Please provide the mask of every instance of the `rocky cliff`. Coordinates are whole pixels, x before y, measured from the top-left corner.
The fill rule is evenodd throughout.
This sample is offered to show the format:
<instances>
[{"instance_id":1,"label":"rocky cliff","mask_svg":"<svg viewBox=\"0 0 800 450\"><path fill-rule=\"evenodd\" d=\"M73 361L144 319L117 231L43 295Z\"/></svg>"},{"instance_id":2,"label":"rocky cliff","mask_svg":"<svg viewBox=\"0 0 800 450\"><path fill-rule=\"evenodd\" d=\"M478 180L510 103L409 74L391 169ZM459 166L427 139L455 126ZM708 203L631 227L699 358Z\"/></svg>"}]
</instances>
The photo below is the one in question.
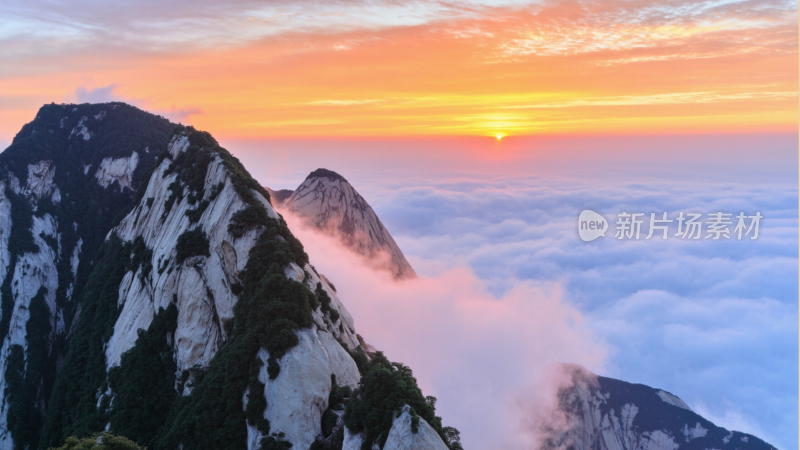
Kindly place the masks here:
<instances>
[{"instance_id":1,"label":"rocky cliff","mask_svg":"<svg viewBox=\"0 0 800 450\"><path fill-rule=\"evenodd\" d=\"M352 186L345 178L335 172L325 169L318 169L311 173L296 190L291 193L281 206L305 219L309 225L338 237L350 248L357 253L372 260L374 264L392 272L396 278L416 277L415 272L390 234L367 202ZM289 193L283 190L275 192L283 196Z\"/></svg>"},{"instance_id":2,"label":"rocky cliff","mask_svg":"<svg viewBox=\"0 0 800 450\"><path fill-rule=\"evenodd\" d=\"M95 255L109 229L135 202L139 180L152 164L159 149L165 147L175 126L166 120L121 103L100 105L47 105L41 108L33 121L25 125L0 157L0 340L0 448L35 448L57 369L66 353L69 332L74 326L78 303L93 264Z\"/></svg>"},{"instance_id":3,"label":"rocky cliff","mask_svg":"<svg viewBox=\"0 0 800 450\"><path fill-rule=\"evenodd\" d=\"M315 271L301 245L271 205L270 197L237 160L206 133L173 124L137 110L137 122L161 126L145 138L116 141L98 124L131 107L120 104L55 106L42 108L50 120L24 129L0 160L5 161L0 202L0 264L4 264L2 324L8 323L0 363L4 375L0 449L47 447L61 444L70 435L84 436L105 429L155 449L280 449L337 449L358 444L359 448L459 448L456 430L443 427L434 410L435 400L422 396L410 369L372 352L355 331L354 321L324 276ZM50 154L38 148L40 135L53 139ZM91 152L75 153L95 139L104 143ZM25 158L8 156L27 141ZM55 116L65 131L49 130Z\"/></svg>"},{"instance_id":4,"label":"rocky cliff","mask_svg":"<svg viewBox=\"0 0 800 450\"><path fill-rule=\"evenodd\" d=\"M545 437L543 449L609 450L775 450L772 446L755 436L719 427L692 411L684 401L671 393L643 385L597 376L579 366L563 365L564 379L572 380L559 393L558 410L549 415L555 419L541 430Z\"/></svg>"}]
</instances>

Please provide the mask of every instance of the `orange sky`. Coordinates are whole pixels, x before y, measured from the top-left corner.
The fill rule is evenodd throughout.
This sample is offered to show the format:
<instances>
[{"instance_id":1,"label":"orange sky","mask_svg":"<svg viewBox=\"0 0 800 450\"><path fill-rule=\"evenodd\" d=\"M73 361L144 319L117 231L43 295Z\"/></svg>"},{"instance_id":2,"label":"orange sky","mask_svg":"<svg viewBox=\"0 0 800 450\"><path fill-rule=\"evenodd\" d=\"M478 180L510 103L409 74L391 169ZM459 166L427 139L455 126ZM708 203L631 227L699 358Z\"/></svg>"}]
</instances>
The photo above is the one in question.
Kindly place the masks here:
<instances>
[{"instance_id":1,"label":"orange sky","mask_svg":"<svg viewBox=\"0 0 800 450\"><path fill-rule=\"evenodd\" d=\"M314 10L314 2L295 15L256 13L242 5L243 14L198 15L192 22L194 28L177 37L160 27L148 35L103 16L91 20L106 33L93 32L74 37L69 30L28 41L13 37L0 40L6 54L0 72L0 137L7 142L44 102L123 99L149 110L167 113L223 138L393 136L678 133L796 131L798 127L798 29L796 5L774 2L705 8L698 2L562 2L535 5L479 6L435 11L415 10L414 23L393 23L389 5L375 18L344 17L360 6L343 6L335 22L315 26L291 21ZM114 85L103 92L91 90Z\"/></svg>"}]
</instances>

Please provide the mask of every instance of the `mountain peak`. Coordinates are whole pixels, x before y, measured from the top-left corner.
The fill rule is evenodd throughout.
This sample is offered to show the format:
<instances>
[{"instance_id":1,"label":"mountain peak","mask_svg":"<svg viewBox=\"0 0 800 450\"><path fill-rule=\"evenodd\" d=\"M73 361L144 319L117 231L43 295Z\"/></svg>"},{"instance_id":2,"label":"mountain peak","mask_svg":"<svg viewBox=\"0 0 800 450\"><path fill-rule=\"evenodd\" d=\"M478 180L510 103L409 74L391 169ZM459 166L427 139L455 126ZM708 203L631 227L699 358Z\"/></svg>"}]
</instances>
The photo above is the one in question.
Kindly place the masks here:
<instances>
[{"instance_id":1,"label":"mountain peak","mask_svg":"<svg viewBox=\"0 0 800 450\"><path fill-rule=\"evenodd\" d=\"M382 435L399 447L447 450L445 431L408 371L395 371L395 366L356 335L354 322L329 280L312 267L301 243L271 206L269 193L211 135L120 103L72 105L45 105L0 156L0 449L58 447L68 435L84 436L105 429L150 449L283 448L358 448L375 444ZM413 388L393 391L394 403L384 404L353 394L365 373L390 369L396 384ZM320 172L305 184L340 190L350 198L357 196L350 185L334 172ZM365 411L344 419L343 403ZM365 422L372 416L385 417L379 424ZM410 413L395 414L404 404Z\"/></svg>"},{"instance_id":2,"label":"mountain peak","mask_svg":"<svg viewBox=\"0 0 800 450\"><path fill-rule=\"evenodd\" d=\"M324 232L336 236L348 247L356 253L374 261L377 266L391 271L396 278L415 278L416 274L398 246L375 212L367 202L344 177L331 170L321 168L312 172L290 196L282 203L283 207L303 218L308 224Z\"/></svg>"},{"instance_id":3,"label":"mountain peak","mask_svg":"<svg viewBox=\"0 0 800 450\"><path fill-rule=\"evenodd\" d=\"M562 380L572 380L569 384L561 388L558 393L560 403L553 417L565 417L568 426L542 427L544 443L542 450L567 448L582 449L614 450L631 448L701 450L713 448L734 448L740 450L774 450L773 446L750 434L726 429L715 424L693 411L682 399L666 391L648 386L596 375L581 366L570 364L556 364L550 369L559 371Z\"/></svg>"},{"instance_id":4,"label":"mountain peak","mask_svg":"<svg viewBox=\"0 0 800 450\"><path fill-rule=\"evenodd\" d=\"M306 178L306 180L317 178L326 178L334 180L340 180L338 181L348 182L344 177L337 173L331 170L323 168L319 168L309 174Z\"/></svg>"}]
</instances>

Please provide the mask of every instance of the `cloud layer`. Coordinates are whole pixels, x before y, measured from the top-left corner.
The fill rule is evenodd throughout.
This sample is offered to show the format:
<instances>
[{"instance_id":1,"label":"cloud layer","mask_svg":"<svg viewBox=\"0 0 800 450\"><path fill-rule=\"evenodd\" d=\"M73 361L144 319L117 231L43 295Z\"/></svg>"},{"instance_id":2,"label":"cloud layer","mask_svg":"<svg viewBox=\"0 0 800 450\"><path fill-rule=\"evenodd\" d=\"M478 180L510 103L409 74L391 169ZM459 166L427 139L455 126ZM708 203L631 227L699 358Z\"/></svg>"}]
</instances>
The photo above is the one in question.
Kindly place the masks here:
<instances>
[{"instance_id":1,"label":"cloud layer","mask_svg":"<svg viewBox=\"0 0 800 450\"><path fill-rule=\"evenodd\" d=\"M462 180L389 190L369 199L415 267L431 270L451 264L468 264L499 295L509 287L508 278L561 282L565 299L580 308L591 328L607 341L610 349L606 375L646 384L673 392L719 421L719 425L751 432L784 449L796 446L797 353L798 315L797 193L794 187L755 185L650 182L620 183L598 180L592 182L517 179L504 181ZM766 216L759 241L685 242L672 238L668 240L620 242L609 238L587 245L577 239L574 227L578 211L588 207L612 216L620 211L667 212L674 217L678 211L760 211Z\"/></svg>"},{"instance_id":2,"label":"cloud layer","mask_svg":"<svg viewBox=\"0 0 800 450\"><path fill-rule=\"evenodd\" d=\"M783 449L797 446L797 354L798 314L797 191L793 184L674 181L640 178L625 182L609 179L443 177L420 171L424 158L403 177L357 177L335 166L326 166L343 172L372 205L422 278L453 288L438 292L443 297L480 298L516 312L536 337L540 326L548 334L562 328L554 348L566 357L560 359L534 345L511 353L529 352L534 361L581 362L597 342L609 350L599 373L628 381L642 383L674 393L718 425L754 434ZM353 302L342 296L366 336L376 335L384 348L405 347L394 357L412 365L425 385L450 402L495 396L497 391L480 395L458 384L460 396L444 394L431 379L454 377L452 372L433 373L444 367L458 367L457 374L501 368L490 376L518 389L533 385L543 368L534 364L529 384L505 381L516 369L506 365L507 352L487 365L479 353L461 350L446 337L428 346L404 325L418 320L427 329L444 322L450 338L475 325L454 319L462 305L458 300L432 301L442 309L417 304L416 298L430 299L414 289L401 295L400 306L382 311L382 298L395 298L359 275L350 281L346 262L323 270L347 281L373 303ZM619 211L668 212L672 218L680 211L760 212L765 216L758 241L687 242L676 239L622 242L606 238L586 245L578 240L574 224L579 211L588 207L612 217ZM580 334L568 326L570 313L580 319ZM464 354L458 365L438 353L440 348L446 354ZM513 334L494 342L528 342ZM549 324L542 324L534 311L542 307ZM498 325L497 317L482 311L489 325ZM492 410L514 411L505 405L493 404ZM460 420L465 409L458 405L453 413ZM395 316L399 319L387 330L380 329ZM595 337L569 340L566 335ZM471 349L474 343L466 338L464 347ZM563 348L557 342L583 347ZM440 385L458 385L450 379Z\"/></svg>"},{"instance_id":3,"label":"cloud layer","mask_svg":"<svg viewBox=\"0 0 800 450\"><path fill-rule=\"evenodd\" d=\"M425 394L438 397L437 412L444 417L445 424L459 427L465 448L500 449L522 449L527 437L521 430L528 418L515 406L519 397L527 394L535 384L542 382L546 367L555 362L577 363L602 371L606 347L589 330L578 311L561 300L561 289L558 283L515 282L499 298L492 295L469 267L454 267L417 279L396 281L383 271L376 271L364 265L364 261L332 238L303 227L303 222L287 214L287 221L294 234L302 241L315 267L335 284L338 294L354 317L358 331L370 344L383 351L391 360L403 362L413 369Z\"/></svg>"}]
</instances>

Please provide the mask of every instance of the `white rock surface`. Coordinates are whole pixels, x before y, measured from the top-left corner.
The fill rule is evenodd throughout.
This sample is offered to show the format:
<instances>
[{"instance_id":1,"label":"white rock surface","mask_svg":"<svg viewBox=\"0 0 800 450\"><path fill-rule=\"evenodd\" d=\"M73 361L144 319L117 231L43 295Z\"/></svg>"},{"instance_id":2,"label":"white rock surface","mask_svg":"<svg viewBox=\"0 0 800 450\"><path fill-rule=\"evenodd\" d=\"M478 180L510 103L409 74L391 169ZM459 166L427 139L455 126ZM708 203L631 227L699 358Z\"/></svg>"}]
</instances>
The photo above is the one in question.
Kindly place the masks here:
<instances>
[{"instance_id":1,"label":"white rock surface","mask_svg":"<svg viewBox=\"0 0 800 450\"><path fill-rule=\"evenodd\" d=\"M25 187L19 193L24 196L28 197L32 197L37 201L44 198L53 196L58 189L53 182L56 168L52 161L46 160L42 160L36 164L27 166L28 174ZM60 200L60 193L58 197Z\"/></svg>"},{"instance_id":2,"label":"white rock surface","mask_svg":"<svg viewBox=\"0 0 800 450\"><path fill-rule=\"evenodd\" d=\"M6 183L0 180L0 284L2 284L7 273L8 264L10 263L10 254L8 248L8 241L12 223L11 214L11 204L5 193Z\"/></svg>"},{"instance_id":3,"label":"white rock surface","mask_svg":"<svg viewBox=\"0 0 800 450\"><path fill-rule=\"evenodd\" d=\"M449 450L436 431L420 416L417 434L413 432L411 427L412 417L409 406L405 405L402 410L402 414L394 419L393 423L385 444L382 450Z\"/></svg>"},{"instance_id":4,"label":"white rock surface","mask_svg":"<svg viewBox=\"0 0 800 450\"><path fill-rule=\"evenodd\" d=\"M687 443L691 441L691 440L706 436L708 430L702 426L698 421L695 426L691 428L686 423L684 426L683 433Z\"/></svg>"},{"instance_id":5,"label":"white rock surface","mask_svg":"<svg viewBox=\"0 0 800 450\"><path fill-rule=\"evenodd\" d=\"M604 394L596 388L597 382L588 371L575 380L575 385L564 393L562 404L569 405L572 412L568 417L569 425L557 433L556 441L564 446L570 446L575 450L676 450L679 446L674 437L660 430L639 432L632 424L639 411L639 406L627 402L619 411L604 408L611 394Z\"/></svg>"},{"instance_id":6,"label":"white rock surface","mask_svg":"<svg viewBox=\"0 0 800 450\"><path fill-rule=\"evenodd\" d=\"M95 174L95 178L98 180L98 184L104 188L106 188L116 180L121 190L127 187L132 189L132 184L133 174L139 162L139 157L137 152L133 151L130 157L115 158L107 157L102 160Z\"/></svg>"},{"instance_id":7,"label":"white rock surface","mask_svg":"<svg viewBox=\"0 0 800 450\"><path fill-rule=\"evenodd\" d=\"M361 445L363 444L364 438L363 433L351 433L346 426L344 429L344 434L343 445L342 450L361 450ZM371 450L379 450L378 444L373 444Z\"/></svg>"},{"instance_id":8,"label":"white rock surface","mask_svg":"<svg viewBox=\"0 0 800 450\"><path fill-rule=\"evenodd\" d=\"M51 312L50 323L53 330L58 327L55 300L58 278L56 268L57 255L55 251L40 235L58 239L57 223L49 213L42 217L33 216L31 232L34 242L39 248L39 253L28 253L18 256L12 273L11 288L14 305L11 311L8 334L0 345L0 395L3 399L0 403L0 449L13 448L13 441L7 429L8 404L5 394L6 383L4 375L11 346L20 345L27 349L26 334L26 325L30 315L29 311L30 301L38 292L41 286L46 288L45 300ZM9 172L9 186L15 193L24 197L35 207L39 200L49 196L59 198L58 189L53 180L56 168L52 161L43 160L27 166L28 174L25 186L20 186L20 181ZM8 241L12 223L10 202L5 194L6 182L0 182L0 284L5 280L10 262L10 254L8 248Z\"/></svg>"},{"instance_id":9,"label":"white rock surface","mask_svg":"<svg viewBox=\"0 0 800 450\"><path fill-rule=\"evenodd\" d=\"M279 361L281 369L279 374L274 380L270 380L266 371L269 354L264 348L258 354L264 364L259 375L259 380L265 384L265 395L267 406L264 417L270 421L271 433L284 432L285 438L293 444L293 448L306 449L322 434L321 423L322 414L328 407L328 399L331 388L331 374L336 376L337 384L356 389L360 376L354 361L329 332L312 327L298 332L299 344L288 351ZM253 427L249 427L248 449L257 449L262 436Z\"/></svg>"},{"instance_id":10,"label":"white rock surface","mask_svg":"<svg viewBox=\"0 0 800 450\"><path fill-rule=\"evenodd\" d=\"M397 278L416 277L415 273L394 240L365 199L341 176L309 176L284 203L283 207L304 218L310 225L338 237L355 252L372 260L374 265L390 270Z\"/></svg>"},{"instance_id":11,"label":"white rock surface","mask_svg":"<svg viewBox=\"0 0 800 450\"><path fill-rule=\"evenodd\" d=\"M237 240L226 231L230 217L245 206L231 184L227 171L218 158L209 165L205 182L207 198L213 186L221 182L225 185L215 201L210 204L197 224L191 224L185 212L198 206L189 204L187 198L175 201L169 213L164 215L166 199L172 194L167 187L177 178L176 174L162 175L171 162L168 157L155 170L141 203L113 230L125 241L132 241L138 236L142 236L148 248L153 249L152 272L142 281L139 274L128 273L121 284L119 302L122 310L106 350L107 367L119 364L121 355L135 344L138 329L148 327L159 308L166 308L175 296L178 309L178 327L175 333L175 340L178 369L183 370L196 365L206 366L226 338L222 322L232 318L236 298L230 290L230 285L238 282L238 273L245 267L248 253L258 237L258 230L251 230ZM175 261L175 248L179 235L193 227L200 227L205 231L210 242L210 257L189 258L178 266ZM173 143L181 147L184 139L176 139ZM149 198L153 199L151 207L146 206ZM264 199L265 208L271 208Z\"/></svg>"},{"instance_id":12,"label":"white rock surface","mask_svg":"<svg viewBox=\"0 0 800 450\"><path fill-rule=\"evenodd\" d=\"M54 249L41 238L40 234L56 238L56 222L48 213L42 217L33 217L32 233L34 241L39 248L39 253L25 253L17 258L11 283L11 290L14 302L9 325L9 331L0 348L0 374L5 374L7 366L7 361L11 346L18 345L27 348L25 327L30 316L29 309L31 300L38 292L41 287L46 288L45 301L51 312L51 329L55 329L56 325L55 309L55 298L58 282L58 278L55 264L56 260L56 254ZM0 406L0 449L8 449L13 448L13 441L7 429L8 409L7 397L3 394ZM0 380L0 393L5 393L6 383L4 375ZM6 259L5 268L9 264ZM7 270L3 270L4 276Z\"/></svg>"},{"instance_id":13,"label":"white rock surface","mask_svg":"<svg viewBox=\"0 0 800 450\"><path fill-rule=\"evenodd\" d=\"M90 140L92 135L87 128L85 124L88 118L87 116L83 116L79 121L79 123L73 129L70 134L70 138L74 136L82 137L86 141Z\"/></svg>"},{"instance_id":14,"label":"white rock surface","mask_svg":"<svg viewBox=\"0 0 800 450\"><path fill-rule=\"evenodd\" d=\"M571 449L576 450L676 450L680 449L709 450L732 441L743 434L715 426L690 410L681 399L667 392L646 386L596 376L581 366L569 364L559 364L552 367L557 388L551 391L553 404L539 402L543 409L534 413L531 424L539 424L537 436L541 441L541 450ZM773 448L769 444L757 448ZM756 448L739 446L740 450L746 448Z\"/></svg>"},{"instance_id":15,"label":"white rock surface","mask_svg":"<svg viewBox=\"0 0 800 450\"><path fill-rule=\"evenodd\" d=\"M691 409L683 400L676 396L662 390L658 390L657 394L663 401L669 404L691 411Z\"/></svg>"}]
</instances>

